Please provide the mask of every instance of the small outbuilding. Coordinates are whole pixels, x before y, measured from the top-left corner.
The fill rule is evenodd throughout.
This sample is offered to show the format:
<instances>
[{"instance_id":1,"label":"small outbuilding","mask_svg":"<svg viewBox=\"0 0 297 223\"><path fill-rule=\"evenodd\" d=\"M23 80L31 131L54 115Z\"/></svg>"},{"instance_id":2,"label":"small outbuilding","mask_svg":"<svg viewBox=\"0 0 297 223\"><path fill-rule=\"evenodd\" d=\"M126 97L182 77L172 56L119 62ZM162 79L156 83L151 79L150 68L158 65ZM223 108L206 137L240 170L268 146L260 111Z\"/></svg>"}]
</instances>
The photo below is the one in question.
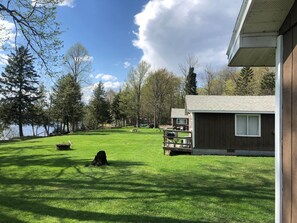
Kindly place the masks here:
<instances>
[{"instance_id":1,"label":"small outbuilding","mask_svg":"<svg viewBox=\"0 0 297 223\"><path fill-rule=\"evenodd\" d=\"M171 115L172 125L174 129L181 130L188 130L188 122L189 124L188 116L185 111L185 109L176 108L172 108L171 111Z\"/></svg>"},{"instance_id":2,"label":"small outbuilding","mask_svg":"<svg viewBox=\"0 0 297 223\"><path fill-rule=\"evenodd\" d=\"M189 129L193 134L193 154L244 155L262 155L273 156L275 149L274 133L275 123L275 96L212 96L186 95L186 111L190 117Z\"/></svg>"}]
</instances>

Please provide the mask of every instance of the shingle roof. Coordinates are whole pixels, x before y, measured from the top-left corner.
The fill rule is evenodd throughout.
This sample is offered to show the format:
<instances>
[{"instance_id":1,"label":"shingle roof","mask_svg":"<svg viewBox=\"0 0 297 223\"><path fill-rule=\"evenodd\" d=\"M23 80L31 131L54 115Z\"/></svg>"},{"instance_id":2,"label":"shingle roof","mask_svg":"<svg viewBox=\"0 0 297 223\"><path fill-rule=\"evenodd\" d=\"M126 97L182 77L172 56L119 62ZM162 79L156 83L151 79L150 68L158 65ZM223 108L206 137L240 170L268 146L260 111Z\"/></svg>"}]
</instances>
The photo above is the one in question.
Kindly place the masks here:
<instances>
[{"instance_id":1,"label":"shingle roof","mask_svg":"<svg viewBox=\"0 0 297 223\"><path fill-rule=\"evenodd\" d=\"M187 112L199 112L212 113L216 112L227 113L247 113L245 112L254 113L275 113L275 96L210 96L190 95L186 95L186 108Z\"/></svg>"},{"instance_id":2,"label":"shingle roof","mask_svg":"<svg viewBox=\"0 0 297 223\"><path fill-rule=\"evenodd\" d=\"M171 118L188 118L188 117L185 112L185 109L181 109L173 108L171 110Z\"/></svg>"}]
</instances>

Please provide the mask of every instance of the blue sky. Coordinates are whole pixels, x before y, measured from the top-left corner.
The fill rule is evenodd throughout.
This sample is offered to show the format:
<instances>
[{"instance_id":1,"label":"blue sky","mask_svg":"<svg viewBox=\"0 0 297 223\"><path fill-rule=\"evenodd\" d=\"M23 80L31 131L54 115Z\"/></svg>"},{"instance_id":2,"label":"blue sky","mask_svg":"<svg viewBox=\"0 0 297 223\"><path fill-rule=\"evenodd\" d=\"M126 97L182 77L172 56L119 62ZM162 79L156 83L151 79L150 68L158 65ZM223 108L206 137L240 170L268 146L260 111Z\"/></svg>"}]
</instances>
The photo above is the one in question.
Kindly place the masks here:
<instances>
[{"instance_id":1,"label":"blue sky","mask_svg":"<svg viewBox=\"0 0 297 223\"><path fill-rule=\"evenodd\" d=\"M90 75L89 83L92 86L100 81L105 83L106 88L111 88L118 89L121 84L126 80L127 74L133 65L137 65L142 55L142 51L131 43L137 37L134 33L138 29L134 22L134 16L141 11L147 0L131 0L127 1L117 0L76 0L71 7L58 7L58 14L57 19L61 22L64 32L61 37L64 43L64 47L61 52L64 53L73 45L78 42L85 46L93 60L92 67L92 72ZM90 87L85 90L90 91L94 88Z\"/></svg>"},{"instance_id":2,"label":"blue sky","mask_svg":"<svg viewBox=\"0 0 297 223\"><path fill-rule=\"evenodd\" d=\"M182 75L179 66L189 54L199 59L199 65L196 70L198 77L203 77L204 67L210 67L214 70L219 69L227 65L227 58L226 53L242 0L218 0L214 1L202 0L64 0L63 5L58 7L57 19L62 25L64 32L61 36L65 46L60 53L66 53L71 46L78 42L84 45L93 59L93 68L89 78L89 86L84 86L84 92L88 98L97 82L103 81L107 91L110 87L117 90L126 79L131 66L136 66L142 58L151 64L153 70L160 68L166 68L177 75ZM13 29L13 24L0 20L9 29Z\"/></svg>"}]
</instances>

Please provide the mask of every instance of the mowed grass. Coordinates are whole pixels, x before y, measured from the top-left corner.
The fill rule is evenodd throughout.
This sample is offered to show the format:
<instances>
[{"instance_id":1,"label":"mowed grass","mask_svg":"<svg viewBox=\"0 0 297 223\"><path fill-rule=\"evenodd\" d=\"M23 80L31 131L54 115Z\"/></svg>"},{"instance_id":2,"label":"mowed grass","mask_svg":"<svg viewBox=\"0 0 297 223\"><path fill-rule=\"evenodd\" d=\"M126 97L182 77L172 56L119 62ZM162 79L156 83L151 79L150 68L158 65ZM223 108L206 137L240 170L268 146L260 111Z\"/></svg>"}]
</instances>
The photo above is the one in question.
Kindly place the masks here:
<instances>
[{"instance_id":1,"label":"mowed grass","mask_svg":"<svg viewBox=\"0 0 297 223\"><path fill-rule=\"evenodd\" d=\"M0 222L130 222L174 222L197 223L216 222L220 223L241 222L274 222L274 159L259 157L196 156L182 155L169 157L163 155L162 144L162 133L153 129L142 129L135 134L126 129L114 129L82 133L71 135L0 143ZM85 167L94 157L99 150L105 150L110 165L99 167ZM57 151L55 147L57 143L68 142L69 139L73 144L73 150L67 151Z\"/></svg>"}]
</instances>

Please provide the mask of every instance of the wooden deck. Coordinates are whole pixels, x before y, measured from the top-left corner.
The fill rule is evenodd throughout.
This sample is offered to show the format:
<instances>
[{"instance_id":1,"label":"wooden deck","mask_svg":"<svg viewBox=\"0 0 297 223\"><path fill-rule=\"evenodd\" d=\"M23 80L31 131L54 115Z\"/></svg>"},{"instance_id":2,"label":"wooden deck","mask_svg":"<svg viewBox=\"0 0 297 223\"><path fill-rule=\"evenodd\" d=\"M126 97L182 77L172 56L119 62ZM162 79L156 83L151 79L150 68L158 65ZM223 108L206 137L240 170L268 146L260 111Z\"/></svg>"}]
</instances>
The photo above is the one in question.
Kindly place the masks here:
<instances>
[{"instance_id":1,"label":"wooden deck","mask_svg":"<svg viewBox=\"0 0 297 223\"><path fill-rule=\"evenodd\" d=\"M163 145L164 155L169 155L173 152L179 152L192 153L192 132L190 131L169 130L163 130Z\"/></svg>"}]
</instances>

